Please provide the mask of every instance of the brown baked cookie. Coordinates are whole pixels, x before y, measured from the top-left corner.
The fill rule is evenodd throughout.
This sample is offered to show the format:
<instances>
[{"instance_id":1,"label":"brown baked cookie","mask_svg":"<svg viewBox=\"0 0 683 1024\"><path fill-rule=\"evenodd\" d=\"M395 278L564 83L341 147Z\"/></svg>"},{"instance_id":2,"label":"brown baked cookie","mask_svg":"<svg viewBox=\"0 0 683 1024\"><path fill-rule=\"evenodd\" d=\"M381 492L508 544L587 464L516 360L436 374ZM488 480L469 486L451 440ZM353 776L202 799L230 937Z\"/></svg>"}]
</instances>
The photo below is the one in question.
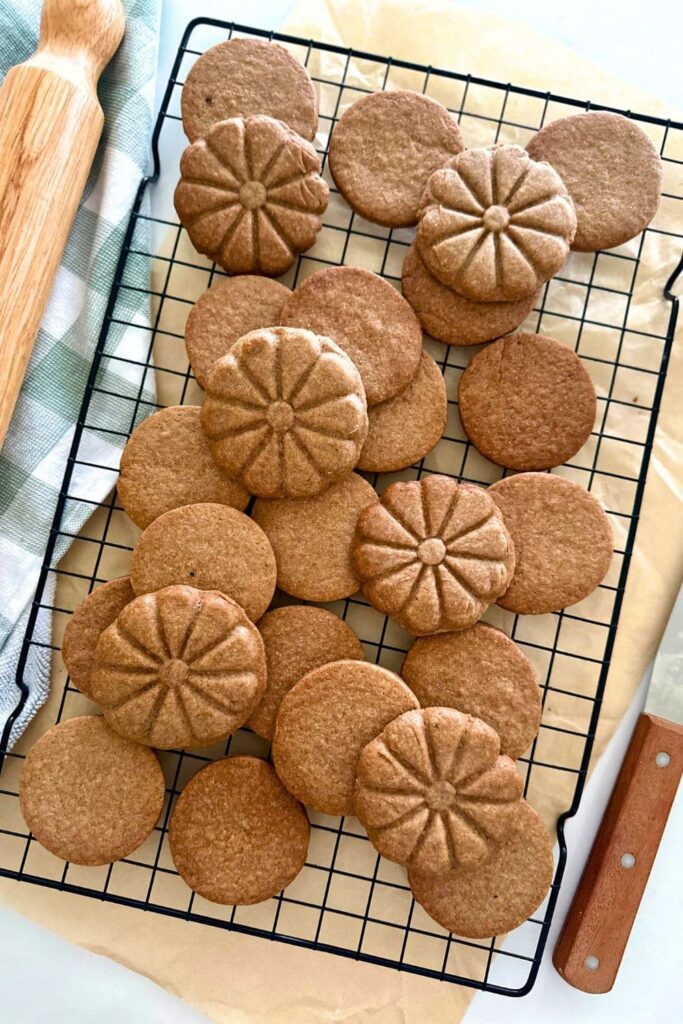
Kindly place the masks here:
<instances>
[{"instance_id":1,"label":"brown baked cookie","mask_svg":"<svg viewBox=\"0 0 683 1024\"><path fill-rule=\"evenodd\" d=\"M310 827L304 808L289 794L267 761L251 756L229 757L206 765L189 782L176 802L169 825L169 845L174 864L187 885L204 898L216 903L244 905L264 901L276 895L293 881L305 863L309 841Z\"/></svg>"},{"instance_id":2,"label":"brown baked cookie","mask_svg":"<svg viewBox=\"0 0 683 1024\"><path fill-rule=\"evenodd\" d=\"M515 759L525 753L539 730L541 714L541 692L531 663L516 644L500 630L481 622L465 630L415 639L403 663L401 674L418 698L422 707L449 707L483 720L499 734L501 752Z\"/></svg>"},{"instance_id":3,"label":"brown baked cookie","mask_svg":"<svg viewBox=\"0 0 683 1024\"><path fill-rule=\"evenodd\" d=\"M234 278L222 278L205 291L192 308L187 319L185 330L185 345L192 370L199 385L205 388L210 369L216 360L227 354L237 340L253 330L278 324L285 301L292 292L279 282L259 276L244 275Z\"/></svg>"},{"instance_id":4,"label":"brown baked cookie","mask_svg":"<svg viewBox=\"0 0 683 1024\"><path fill-rule=\"evenodd\" d=\"M476 302L466 298L441 283L425 266L416 244L412 243L403 262L402 277L403 294L415 312L424 330L433 337L449 345L458 346L474 345L497 338L514 330L521 324L539 300L540 291L533 292L528 296L513 302Z\"/></svg>"},{"instance_id":5,"label":"brown baked cookie","mask_svg":"<svg viewBox=\"0 0 683 1024\"><path fill-rule=\"evenodd\" d=\"M90 683L90 676L95 646L100 635L116 618L126 605L133 600L135 596L128 576L112 580L97 587L76 607L65 629L61 652L71 683L87 696L91 696Z\"/></svg>"},{"instance_id":6,"label":"brown baked cookie","mask_svg":"<svg viewBox=\"0 0 683 1024\"><path fill-rule=\"evenodd\" d=\"M581 601L596 589L607 573L612 558L613 538L608 518L599 502L579 484L559 476L545 473L524 473L501 479L487 491L500 509L513 541L516 554L516 562L511 583L497 603L510 611L527 614L540 614L558 610Z\"/></svg>"},{"instance_id":7,"label":"brown baked cookie","mask_svg":"<svg viewBox=\"0 0 683 1024\"><path fill-rule=\"evenodd\" d=\"M418 635L465 628L479 619L488 605L504 592L512 575L514 551L502 517L487 492L475 485L459 484L445 476L431 475L420 480L390 485L376 501L363 510L359 516L352 552L355 571L364 584L363 592L376 609L392 617L407 630Z\"/></svg>"},{"instance_id":8,"label":"brown baked cookie","mask_svg":"<svg viewBox=\"0 0 683 1024\"><path fill-rule=\"evenodd\" d=\"M574 250L589 252L616 247L640 233L652 220L659 204L662 180L662 161L653 143L641 128L629 118L612 112L594 111L560 119L540 130L528 143L527 150L533 159L546 161L554 167L562 178L573 201L577 217L577 231L571 246Z\"/></svg>"},{"instance_id":9,"label":"brown baked cookie","mask_svg":"<svg viewBox=\"0 0 683 1024\"><path fill-rule=\"evenodd\" d=\"M408 91L395 90L366 95L349 107L335 126L329 144L329 166L336 184L351 207L367 220L391 227L409 226L417 222L421 198L430 174L463 149L462 136L457 122L444 106L429 97Z\"/></svg>"},{"instance_id":10,"label":"brown baked cookie","mask_svg":"<svg viewBox=\"0 0 683 1024\"><path fill-rule=\"evenodd\" d=\"M540 906L552 882L553 862L551 841L543 822L537 814L525 801L520 801L516 827L493 852L488 861L442 875L425 874L409 870L409 880L414 898L434 920L444 928L462 937L482 939L504 934L522 924Z\"/></svg>"},{"instance_id":11,"label":"brown baked cookie","mask_svg":"<svg viewBox=\"0 0 683 1024\"><path fill-rule=\"evenodd\" d=\"M206 136L185 148L180 161L181 177L173 196L176 211L194 246L232 274L257 273L278 277L292 266L299 254L312 246L322 225L320 217L327 207L329 188L320 175L321 162L314 148L285 125L268 117L257 116L221 121L213 125Z\"/></svg>"},{"instance_id":12,"label":"brown baked cookie","mask_svg":"<svg viewBox=\"0 0 683 1024\"><path fill-rule=\"evenodd\" d=\"M272 549L265 534L251 518L229 507L212 503L203 503L181 507L165 513L148 526L138 540L133 551L130 569L131 584L137 596L177 584L184 584L203 590L216 590L230 597L242 607L252 621L258 620L268 607L275 589L276 567Z\"/></svg>"},{"instance_id":13,"label":"brown baked cookie","mask_svg":"<svg viewBox=\"0 0 683 1024\"><path fill-rule=\"evenodd\" d=\"M368 409L369 430L357 464L358 469L373 472L390 472L410 466L422 459L440 440L446 425L447 415L447 397L443 374L433 359L423 352L416 376L403 391L393 398Z\"/></svg>"},{"instance_id":14,"label":"brown baked cookie","mask_svg":"<svg viewBox=\"0 0 683 1024\"><path fill-rule=\"evenodd\" d=\"M496 341L475 355L460 378L458 395L459 413L465 432L478 451L498 465L517 470L537 470L555 467L569 460L587 441L595 424L596 396L592 381L580 358L573 350L545 335L518 333Z\"/></svg>"},{"instance_id":15,"label":"brown baked cookie","mask_svg":"<svg viewBox=\"0 0 683 1024\"><path fill-rule=\"evenodd\" d=\"M363 660L363 649L355 633L342 619L328 610L306 605L289 605L267 612L257 625L264 643L267 665L267 686L264 696L248 722L253 731L267 739L272 739L277 714L282 698L304 675L321 665L340 660Z\"/></svg>"},{"instance_id":16,"label":"brown baked cookie","mask_svg":"<svg viewBox=\"0 0 683 1024\"><path fill-rule=\"evenodd\" d=\"M199 502L214 502L224 504L243 511L249 500L249 492L222 471L213 459L208 441L201 428L199 407L175 406L159 410L139 425L128 440L122 452L117 490L121 504L132 520L143 529L165 512L178 507Z\"/></svg>"},{"instance_id":17,"label":"brown baked cookie","mask_svg":"<svg viewBox=\"0 0 683 1024\"><path fill-rule=\"evenodd\" d=\"M118 733L155 748L168 749L207 746L234 733L254 712L266 688L266 662L262 638L241 607L221 593L184 586L172 586L141 596L128 605L97 641L91 677L92 696L103 708L106 720Z\"/></svg>"},{"instance_id":18,"label":"brown baked cookie","mask_svg":"<svg viewBox=\"0 0 683 1024\"><path fill-rule=\"evenodd\" d=\"M285 304L281 321L290 326L307 328L318 334L332 338L349 356L358 368L365 388L368 405L373 405L395 396L407 386L417 373L422 349L422 331L418 320L407 302L386 280L367 270L355 267L332 267L314 273L299 285Z\"/></svg>"},{"instance_id":19,"label":"brown baked cookie","mask_svg":"<svg viewBox=\"0 0 683 1024\"><path fill-rule=\"evenodd\" d=\"M209 373L201 416L202 427L210 439L213 456L229 475L261 497L302 497L318 494L334 482L348 475L356 464L368 431L367 405L360 375L349 357L332 341L304 329L274 327L257 330L239 339L228 354L216 362Z\"/></svg>"},{"instance_id":20,"label":"brown baked cookie","mask_svg":"<svg viewBox=\"0 0 683 1024\"><path fill-rule=\"evenodd\" d=\"M19 790L21 812L34 837L54 855L75 864L94 865L108 864L127 856L140 846L152 831L161 813L165 796L164 777L157 758L151 750L118 735L98 716L84 716L66 720L53 726L31 747L24 763Z\"/></svg>"},{"instance_id":21,"label":"brown baked cookie","mask_svg":"<svg viewBox=\"0 0 683 1024\"><path fill-rule=\"evenodd\" d=\"M358 518L361 511L377 499L376 492L364 478L353 473L313 498L293 499L256 500L253 510L253 518L261 526L272 546L277 564L277 586L287 593L302 600L329 602L350 596L360 588L360 581L352 565L351 548Z\"/></svg>"},{"instance_id":22,"label":"brown baked cookie","mask_svg":"<svg viewBox=\"0 0 683 1024\"><path fill-rule=\"evenodd\" d=\"M364 748L357 763L354 797L355 812L379 854L423 873L443 873L488 860L494 845L502 841L514 826L523 784L511 758L499 755L500 740L496 732L482 721L444 706L406 712L387 725L381 734Z\"/></svg>"},{"instance_id":23,"label":"brown baked cookie","mask_svg":"<svg viewBox=\"0 0 683 1024\"><path fill-rule=\"evenodd\" d=\"M378 735L388 723L406 711L418 708L417 700L402 680L393 673L379 666L365 662L344 660L324 665L307 674L283 698L277 718L272 753L275 769L289 791L298 798L320 812L337 815L352 814L356 765L363 747Z\"/></svg>"},{"instance_id":24,"label":"brown baked cookie","mask_svg":"<svg viewBox=\"0 0 683 1024\"><path fill-rule=\"evenodd\" d=\"M503 145L484 149L466 150L430 177L424 196L416 242L426 266L440 281L466 297L476 301L514 301L529 296L558 271L567 259L576 227L576 217L571 200L559 175L548 164L532 161L524 150L517 146Z\"/></svg>"},{"instance_id":25,"label":"brown baked cookie","mask_svg":"<svg viewBox=\"0 0 683 1024\"><path fill-rule=\"evenodd\" d=\"M316 96L308 71L279 43L240 38L226 41L210 48L196 60L187 77L181 95L181 110L184 130L191 142L203 137L216 122L230 118L264 114L283 122L305 139L313 140L318 126L318 113Z\"/></svg>"}]
</instances>

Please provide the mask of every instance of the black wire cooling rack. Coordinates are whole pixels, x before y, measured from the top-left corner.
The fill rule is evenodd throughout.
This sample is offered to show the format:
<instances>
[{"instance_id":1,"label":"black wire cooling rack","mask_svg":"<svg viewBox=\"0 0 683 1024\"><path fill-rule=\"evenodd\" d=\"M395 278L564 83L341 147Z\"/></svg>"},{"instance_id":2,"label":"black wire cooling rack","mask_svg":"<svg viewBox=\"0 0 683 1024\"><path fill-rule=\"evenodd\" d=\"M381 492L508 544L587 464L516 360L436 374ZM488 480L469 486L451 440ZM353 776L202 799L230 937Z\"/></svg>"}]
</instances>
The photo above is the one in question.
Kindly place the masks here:
<instances>
[{"instance_id":1,"label":"black wire cooling rack","mask_svg":"<svg viewBox=\"0 0 683 1024\"><path fill-rule=\"evenodd\" d=\"M192 894L172 868L165 836L173 800L189 777L210 758L226 753L226 746L202 752L164 752L168 799L159 827L133 856L106 868L81 868L56 860L32 839L18 810L17 785L27 740L8 751L9 722L0 751L5 763L0 792L0 875L319 950L503 994L522 995L531 989L538 971L565 866L564 820L577 810L587 771L618 622L677 315L677 301L670 290L682 266L683 216L683 124L623 111L639 123L658 144L665 166L661 213L638 239L606 254L573 254L560 276L548 284L526 327L552 334L573 345L593 377L598 394L598 419L591 440L561 472L590 488L606 505L617 539L612 571L598 591L579 605L554 615L520 618L493 608L493 620L511 634L536 665L545 709L540 733L528 756L519 760L528 799L539 807L551 779L567 797L558 826L559 854L551 893L533 918L504 941L471 942L447 934L412 901L403 870L378 857L355 820L314 814L308 863L293 884L275 899L254 907L221 907ZM137 534L112 493L96 503L78 473L110 473L113 487L119 451L134 426L161 405L198 402L201 395L186 363L182 326L192 303L220 271L194 252L173 211L171 198L184 139L179 118L179 94L188 67L207 46L233 35L264 37L282 42L309 67L320 94L321 116L317 145L325 158L330 129L347 105L364 92L393 87L409 88L439 98L458 116L467 145L525 141L546 122L591 106L576 100L210 19L198 19L188 26L178 51L152 139L153 172L141 185L134 204L76 430L17 672L18 717L28 696L24 677L32 658L57 652L63 627L74 605L99 583L118 574ZM359 263L397 283L411 230L385 230L354 216L334 188L319 240L287 278L290 285L325 264ZM457 379L472 350L449 348L427 339L426 346L442 367L449 395L449 422L441 444L402 479L436 471L485 485L503 475L470 447L457 421ZM393 624L356 596L333 606L359 632L368 658L398 670L410 640ZM67 679L38 717L39 732L60 719L92 709ZM259 739L243 729L227 745L228 751L268 752ZM149 296L152 326L131 315L131 297ZM41 616L54 622L53 644L42 639ZM73 525L95 512L78 539ZM381 489L397 474L371 480ZM58 654L54 674L64 676ZM58 560L69 543L71 555Z\"/></svg>"}]
</instances>

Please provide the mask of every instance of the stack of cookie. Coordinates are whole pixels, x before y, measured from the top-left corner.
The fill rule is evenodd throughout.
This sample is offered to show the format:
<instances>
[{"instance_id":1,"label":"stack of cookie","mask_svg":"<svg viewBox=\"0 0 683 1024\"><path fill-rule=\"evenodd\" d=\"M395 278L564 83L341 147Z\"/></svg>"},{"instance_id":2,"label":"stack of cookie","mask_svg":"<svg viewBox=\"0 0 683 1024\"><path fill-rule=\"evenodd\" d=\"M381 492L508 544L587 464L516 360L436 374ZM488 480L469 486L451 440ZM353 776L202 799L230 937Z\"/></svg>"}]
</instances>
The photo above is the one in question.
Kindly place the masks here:
<instances>
[{"instance_id":1,"label":"stack of cookie","mask_svg":"<svg viewBox=\"0 0 683 1024\"><path fill-rule=\"evenodd\" d=\"M183 121L191 144L183 155L175 205L193 243L229 272L201 296L188 318L185 339L190 365L205 394L202 408L163 408L135 429L123 452L118 489L121 504L141 530L127 577L100 586L76 610L64 636L63 656L73 683L104 711L51 728L29 753L21 785L22 809L37 839L59 856L89 865L127 856L152 831L165 797L161 769L151 749L198 748L222 742L244 725L272 743L272 761L235 756L210 763L190 781L176 802L169 823L170 851L179 872L195 892L221 903L253 903L276 894L294 878L306 860L310 830L304 804L322 814L356 814L381 855L406 866L414 895L441 925L464 936L486 937L514 928L539 906L553 875L550 840L538 816L522 799L522 782L514 764L538 735L541 691L529 661L512 640L480 619L492 603L525 615L559 610L588 597L609 570L613 540L607 516L593 496L571 480L542 472L571 459L592 432L596 411L596 393L579 356L551 338L514 332L535 304L542 284L561 268L570 250L623 242L653 217L659 188L658 158L638 128L612 114L584 114L541 130L525 151L513 145L466 151L457 123L439 103L406 91L366 96L342 115L330 142L330 172L357 214L390 227L418 226L403 267L403 296L379 275L352 266L320 269L291 290L276 280L315 239L328 194L311 141L318 129L315 95L306 70L277 44L233 39L197 60L183 91ZM422 328L451 346L494 342L475 355L460 381L459 406L464 429L479 451L500 466L520 471L485 489L437 474L390 485L380 495L360 472L398 472L420 460L441 440L448 406L441 370L422 349ZM332 611L307 603L271 608L276 589L302 602L330 603L357 593L415 637L399 675L366 661L356 633ZM621 158L605 162L599 142L606 132Z\"/></svg>"}]
</instances>

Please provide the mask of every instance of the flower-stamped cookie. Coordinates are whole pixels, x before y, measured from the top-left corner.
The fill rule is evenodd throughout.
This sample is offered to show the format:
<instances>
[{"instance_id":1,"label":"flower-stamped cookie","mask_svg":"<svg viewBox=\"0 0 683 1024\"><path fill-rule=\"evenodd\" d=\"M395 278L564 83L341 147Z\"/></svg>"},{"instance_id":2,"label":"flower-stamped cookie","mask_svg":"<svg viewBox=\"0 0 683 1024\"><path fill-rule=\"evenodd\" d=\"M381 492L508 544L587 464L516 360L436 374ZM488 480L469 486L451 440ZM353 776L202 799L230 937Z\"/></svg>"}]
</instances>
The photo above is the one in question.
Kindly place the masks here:
<instances>
[{"instance_id":1,"label":"flower-stamped cookie","mask_svg":"<svg viewBox=\"0 0 683 1024\"><path fill-rule=\"evenodd\" d=\"M202 426L211 440L214 457L227 473L254 494L264 497L303 497L319 493L333 482L347 475L355 467L368 431L367 407L361 377L351 360L334 342L303 329L277 327L255 331L241 338L226 356L216 362L209 375L201 417Z\"/></svg>"},{"instance_id":2,"label":"flower-stamped cookie","mask_svg":"<svg viewBox=\"0 0 683 1024\"><path fill-rule=\"evenodd\" d=\"M354 802L355 812L381 855L423 873L441 873L487 860L493 845L502 840L512 828L522 791L522 780L509 756L499 756L499 739L496 732L480 720L448 708L435 707L405 713L387 725L382 733L365 747L358 761Z\"/></svg>"},{"instance_id":3,"label":"flower-stamped cookie","mask_svg":"<svg viewBox=\"0 0 683 1024\"><path fill-rule=\"evenodd\" d=\"M425 635L446 630L463 629L477 621L486 609L508 586L514 567L514 548L500 512L486 491L474 485L460 484L445 476L433 475L418 481L392 484L378 500L363 510L358 521L353 549L354 566L364 585L362 590L376 609L389 615L415 635Z\"/></svg>"},{"instance_id":4,"label":"flower-stamped cookie","mask_svg":"<svg viewBox=\"0 0 683 1024\"><path fill-rule=\"evenodd\" d=\"M185 149L180 162L181 179L176 188L174 202L179 217L195 247L232 274L257 272L270 276L280 276L293 264L297 255L312 246L321 227L320 216L327 207L329 188L320 175L320 160L314 148L284 124L264 115L245 118L234 118L214 124L206 136Z\"/></svg>"},{"instance_id":5,"label":"flower-stamped cookie","mask_svg":"<svg viewBox=\"0 0 683 1024\"><path fill-rule=\"evenodd\" d=\"M466 150L430 177L423 199L417 241L420 254L427 267L438 280L470 299L482 302L519 300L530 295L559 270L567 258L576 227L576 216L572 202L560 177L550 165L532 160L519 146L502 145L484 149Z\"/></svg>"},{"instance_id":6,"label":"flower-stamped cookie","mask_svg":"<svg viewBox=\"0 0 683 1024\"><path fill-rule=\"evenodd\" d=\"M266 662L262 638L239 605L223 594L177 585L138 598L125 607L113 624L104 631L97 644L91 678L93 698L102 706L107 722L120 734L161 749L204 746L230 735L246 721L257 706L266 687Z\"/></svg>"}]
</instances>

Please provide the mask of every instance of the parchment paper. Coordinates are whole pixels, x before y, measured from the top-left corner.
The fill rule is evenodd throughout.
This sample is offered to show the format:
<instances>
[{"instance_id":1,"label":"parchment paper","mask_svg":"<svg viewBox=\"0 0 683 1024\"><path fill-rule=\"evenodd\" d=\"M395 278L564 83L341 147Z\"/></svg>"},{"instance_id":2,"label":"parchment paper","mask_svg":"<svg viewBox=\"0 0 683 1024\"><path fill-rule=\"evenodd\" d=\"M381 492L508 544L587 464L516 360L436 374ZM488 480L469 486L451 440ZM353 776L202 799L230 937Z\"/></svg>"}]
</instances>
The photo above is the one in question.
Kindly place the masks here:
<instances>
[{"instance_id":1,"label":"parchment paper","mask_svg":"<svg viewBox=\"0 0 683 1024\"><path fill-rule=\"evenodd\" d=\"M468 990L326 955L205 927L71 895L1 880L0 899L86 948L105 954L160 983L218 1021L272 1024L371 1019L379 1024L460 1021L472 995ZM292 33L488 77L665 116L673 113L642 91L617 80L557 44L507 20L434 0L420 5L398 2L365 3L361 0L304 0L290 17L286 29ZM683 454L683 354L679 338L672 358L634 556L594 753L597 759L631 699L656 646L680 580L683 563L683 496L680 478ZM647 255L651 272L641 275L634 303L643 330L654 317L659 325L669 312L661 299L661 286L673 256L663 241ZM567 805L567 784L554 776L530 797L552 828L558 809ZM52 721L65 677L60 657L55 658L52 698L23 738L20 749L25 750L42 730L41 721ZM69 582L61 577L56 604L69 608L74 604ZM475 138L476 125L469 125L466 140L472 146L489 140ZM69 568L78 568L79 551L67 555ZM121 541L131 543L137 532L131 524ZM572 722L559 708L556 721ZM110 564L107 575L117 575L117 567ZM399 76L391 78L397 88L402 84Z\"/></svg>"}]
</instances>

